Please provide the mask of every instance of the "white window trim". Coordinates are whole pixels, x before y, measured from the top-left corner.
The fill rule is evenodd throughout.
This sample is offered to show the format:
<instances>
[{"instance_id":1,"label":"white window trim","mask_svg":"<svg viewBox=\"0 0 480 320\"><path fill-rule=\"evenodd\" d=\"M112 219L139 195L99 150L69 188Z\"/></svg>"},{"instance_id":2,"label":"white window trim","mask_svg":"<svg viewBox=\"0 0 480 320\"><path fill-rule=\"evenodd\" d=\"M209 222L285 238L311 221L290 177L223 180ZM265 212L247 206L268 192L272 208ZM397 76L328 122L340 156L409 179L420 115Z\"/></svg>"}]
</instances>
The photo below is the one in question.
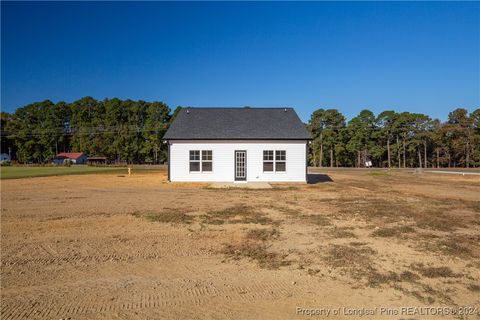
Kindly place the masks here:
<instances>
[{"instance_id":1,"label":"white window trim","mask_svg":"<svg viewBox=\"0 0 480 320\"><path fill-rule=\"evenodd\" d=\"M287 154L286 150L283 149L279 150L273 150L267 149L269 150L262 150L262 170L264 174L286 174L287 172ZM276 156L276 151L285 151L285 160L278 162L285 162L285 170L283 171L277 171L276 168L276 161L277 163ZM266 160L268 161L263 160L263 151L273 151L273 160ZM264 162L273 162L273 170L271 171L264 171L263 168Z\"/></svg>"},{"instance_id":2,"label":"white window trim","mask_svg":"<svg viewBox=\"0 0 480 320\"><path fill-rule=\"evenodd\" d=\"M189 172L190 174L194 174L201 173L201 150L189 150L188 153L188 160L189 158L188 164ZM198 151L199 153L199 160L191 160L190 157L190 153L193 151ZM192 162L197 163L199 163L199 171L193 171L190 169L190 165Z\"/></svg>"},{"instance_id":3,"label":"white window trim","mask_svg":"<svg viewBox=\"0 0 480 320\"><path fill-rule=\"evenodd\" d=\"M275 150L274 153L274 172L278 174L286 174L287 170L287 154L286 150ZM283 151L285 154L285 160L278 160L278 162L284 162L285 164L285 170L283 171L277 171L277 167L276 152L279 151Z\"/></svg>"},{"instance_id":4,"label":"white window trim","mask_svg":"<svg viewBox=\"0 0 480 320\"><path fill-rule=\"evenodd\" d=\"M275 173L275 150L263 150L262 153L262 169L263 173L267 174L271 174ZM267 151L271 151L273 152L273 156L272 160L264 160L264 152ZM264 166L265 162L272 162L272 171L266 171L264 170Z\"/></svg>"},{"instance_id":5,"label":"white window trim","mask_svg":"<svg viewBox=\"0 0 480 320\"><path fill-rule=\"evenodd\" d=\"M214 173L213 164L213 150L207 150L196 149L192 150L190 150L188 151L188 155L189 163L188 161L189 174L212 174ZM210 162L212 165L212 170L210 171L203 171L203 166L202 161L203 163L202 156L202 151L211 151L212 155L212 160L205 160L205 162ZM190 160L190 152L192 151L199 151L200 153L200 160ZM190 168L190 163L193 162L198 162L199 164L199 171L191 171Z\"/></svg>"},{"instance_id":6,"label":"white window trim","mask_svg":"<svg viewBox=\"0 0 480 320\"><path fill-rule=\"evenodd\" d=\"M206 174L212 174L213 172L213 150L201 150L200 159L201 164L200 167L200 172ZM208 171L204 171L203 168L203 162L210 162L212 167L212 170ZM211 160L203 160L203 151L210 151L211 153Z\"/></svg>"}]
</instances>

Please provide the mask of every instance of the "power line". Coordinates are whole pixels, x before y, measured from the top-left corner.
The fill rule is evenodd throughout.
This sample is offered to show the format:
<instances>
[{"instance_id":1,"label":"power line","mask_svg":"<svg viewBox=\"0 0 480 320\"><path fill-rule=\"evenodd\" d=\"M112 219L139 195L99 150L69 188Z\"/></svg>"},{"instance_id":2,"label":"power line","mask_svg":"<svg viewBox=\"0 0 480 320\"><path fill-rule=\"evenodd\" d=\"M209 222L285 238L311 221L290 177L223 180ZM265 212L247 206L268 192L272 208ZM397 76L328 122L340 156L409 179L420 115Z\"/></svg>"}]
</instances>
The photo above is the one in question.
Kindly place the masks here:
<instances>
[{"instance_id":1,"label":"power line","mask_svg":"<svg viewBox=\"0 0 480 320\"><path fill-rule=\"evenodd\" d=\"M21 130L13 131L3 131L0 133L0 137L4 138L15 137L32 137L48 135L61 136L88 135L113 134L126 133L137 133L156 132L166 130L167 126L165 125L153 127L139 127L132 125L128 126L111 126L103 128L93 127L69 128L68 129L59 127L50 129L34 129L33 132L22 132Z\"/></svg>"}]
</instances>

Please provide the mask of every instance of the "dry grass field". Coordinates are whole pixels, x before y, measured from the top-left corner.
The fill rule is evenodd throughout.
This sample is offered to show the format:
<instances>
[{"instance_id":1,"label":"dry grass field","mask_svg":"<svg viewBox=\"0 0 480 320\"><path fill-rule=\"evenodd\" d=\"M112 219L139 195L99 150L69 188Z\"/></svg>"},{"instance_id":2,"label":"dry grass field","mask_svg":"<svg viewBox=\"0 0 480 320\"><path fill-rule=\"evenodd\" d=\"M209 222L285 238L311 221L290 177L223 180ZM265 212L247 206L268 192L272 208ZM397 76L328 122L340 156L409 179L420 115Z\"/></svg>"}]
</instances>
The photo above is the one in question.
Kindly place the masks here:
<instances>
[{"instance_id":1,"label":"dry grass field","mask_svg":"<svg viewBox=\"0 0 480 320\"><path fill-rule=\"evenodd\" d=\"M323 171L324 175L313 176L314 184L276 184L273 189L260 190L238 189L213 189L201 184L169 184L165 172L135 174L130 177L116 173L7 180L1 182L1 319L284 319L307 318L296 313L297 308L353 308L435 306L480 306L480 177L426 174L413 175L411 171ZM376 319L436 319L428 316L386 316L377 314ZM332 319L353 319L347 314L340 314Z\"/></svg>"}]
</instances>

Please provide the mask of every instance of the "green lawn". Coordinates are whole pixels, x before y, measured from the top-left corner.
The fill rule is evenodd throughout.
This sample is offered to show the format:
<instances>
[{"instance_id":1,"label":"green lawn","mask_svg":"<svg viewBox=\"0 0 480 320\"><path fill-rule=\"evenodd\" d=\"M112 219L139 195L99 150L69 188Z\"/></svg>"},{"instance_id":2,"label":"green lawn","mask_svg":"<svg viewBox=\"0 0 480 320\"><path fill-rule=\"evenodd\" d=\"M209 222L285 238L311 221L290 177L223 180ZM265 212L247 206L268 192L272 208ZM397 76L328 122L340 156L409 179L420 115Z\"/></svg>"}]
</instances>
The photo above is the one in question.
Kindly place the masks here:
<instances>
[{"instance_id":1,"label":"green lawn","mask_svg":"<svg viewBox=\"0 0 480 320\"><path fill-rule=\"evenodd\" d=\"M2 166L0 179L9 179L22 178L33 177L46 176L63 175L82 174L97 173L110 172L127 173L127 168L117 167L100 167L78 166L65 167L61 166L55 167L22 167L8 166L6 167Z\"/></svg>"}]
</instances>

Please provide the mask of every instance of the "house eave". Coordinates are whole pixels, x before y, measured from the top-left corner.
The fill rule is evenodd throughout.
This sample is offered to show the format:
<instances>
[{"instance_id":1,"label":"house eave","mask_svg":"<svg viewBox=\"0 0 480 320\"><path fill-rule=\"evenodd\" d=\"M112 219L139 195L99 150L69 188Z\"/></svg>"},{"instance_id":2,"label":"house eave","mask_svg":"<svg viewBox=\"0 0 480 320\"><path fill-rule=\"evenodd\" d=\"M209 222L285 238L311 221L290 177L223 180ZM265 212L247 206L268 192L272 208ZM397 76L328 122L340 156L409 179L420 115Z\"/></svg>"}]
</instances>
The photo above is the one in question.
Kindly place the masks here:
<instances>
[{"instance_id":1,"label":"house eave","mask_svg":"<svg viewBox=\"0 0 480 320\"><path fill-rule=\"evenodd\" d=\"M310 138L286 138L288 137L282 138L213 138L209 138L205 137L207 138L167 138L162 140L166 142L173 141L218 141L216 140L225 141L311 141L314 139Z\"/></svg>"}]
</instances>

